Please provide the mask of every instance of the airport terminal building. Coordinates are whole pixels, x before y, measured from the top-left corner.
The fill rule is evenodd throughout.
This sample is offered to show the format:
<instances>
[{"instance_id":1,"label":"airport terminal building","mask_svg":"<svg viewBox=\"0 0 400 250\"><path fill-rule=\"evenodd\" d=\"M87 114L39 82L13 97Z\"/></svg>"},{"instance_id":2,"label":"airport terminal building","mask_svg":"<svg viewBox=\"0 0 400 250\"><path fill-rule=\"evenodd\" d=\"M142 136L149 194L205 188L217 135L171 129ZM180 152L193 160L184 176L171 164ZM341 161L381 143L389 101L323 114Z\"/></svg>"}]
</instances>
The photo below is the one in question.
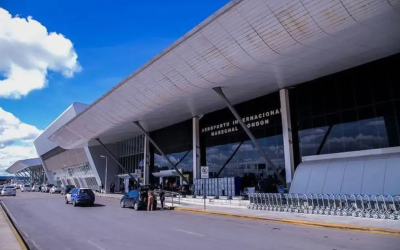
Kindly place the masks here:
<instances>
[{"instance_id":1,"label":"airport terminal building","mask_svg":"<svg viewBox=\"0 0 400 250\"><path fill-rule=\"evenodd\" d=\"M89 106L80 106L73 116L62 118L68 110L34 142L50 180L92 186L105 183L105 166L108 161L107 179L118 183L124 178L134 177L143 184L156 183L169 178L178 178L180 184L194 183L201 177L200 166L209 166L209 178L237 177L241 179L241 188L256 186L263 180L270 184L263 188L272 192L276 185L284 183L294 193L336 193L393 194L400 193L400 184L396 180L400 174L400 57L400 5L395 1L294 1L238 0L229 3L121 82ZM70 168L77 169L72 176Z\"/></svg>"}]
</instances>

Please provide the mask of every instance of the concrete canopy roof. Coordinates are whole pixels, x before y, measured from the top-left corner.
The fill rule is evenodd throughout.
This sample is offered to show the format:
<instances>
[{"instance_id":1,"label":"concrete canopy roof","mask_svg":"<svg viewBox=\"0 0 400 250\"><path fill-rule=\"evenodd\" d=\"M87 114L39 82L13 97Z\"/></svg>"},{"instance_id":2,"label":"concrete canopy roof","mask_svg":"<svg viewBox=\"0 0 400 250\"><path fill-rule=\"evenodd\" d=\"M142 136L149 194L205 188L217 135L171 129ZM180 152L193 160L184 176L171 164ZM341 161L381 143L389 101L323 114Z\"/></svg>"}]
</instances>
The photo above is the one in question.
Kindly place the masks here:
<instances>
[{"instance_id":1,"label":"concrete canopy roof","mask_svg":"<svg viewBox=\"0 0 400 250\"><path fill-rule=\"evenodd\" d=\"M94 102L83 112L52 134L49 139L65 149L82 147L95 138L100 138L106 143L118 141L141 133L131 122L137 119L148 132L203 114L223 108L224 104L211 88L221 86L228 98L235 104L304 82L347 69L400 52L400 0L319 0L237 0L229 3L211 16Z\"/></svg>"},{"instance_id":2,"label":"concrete canopy roof","mask_svg":"<svg viewBox=\"0 0 400 250\"><path fill-rule=\"evenodd\" d=\"M39 158L30 158L32 159L28 159L20 160L11 165L6 171L7 172L11 174L14 174L29 167L38 166L42 165L42 164Z\"/></svg>"}]
</instances>

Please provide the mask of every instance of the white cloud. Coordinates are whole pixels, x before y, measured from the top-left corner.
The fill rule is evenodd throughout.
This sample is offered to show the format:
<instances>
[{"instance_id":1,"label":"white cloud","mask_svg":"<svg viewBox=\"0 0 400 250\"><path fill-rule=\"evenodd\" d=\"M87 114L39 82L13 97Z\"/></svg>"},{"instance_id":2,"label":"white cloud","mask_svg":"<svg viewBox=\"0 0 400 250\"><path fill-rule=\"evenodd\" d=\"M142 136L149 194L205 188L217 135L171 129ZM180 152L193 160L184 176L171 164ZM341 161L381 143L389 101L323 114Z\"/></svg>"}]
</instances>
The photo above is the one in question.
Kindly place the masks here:
<instances>
[{"instance_id":1,"label":"white cloud","mask_svg":"<svg viewBox=\"0 0 400 250\"><path fill-rule=\"evenodd\" d=\"M33 145L33 141L42 131L34 126L22 122L16 117L11 113L4 110L0 106L0 175L6 174L5 171L10 165L19 160L24 159L37 157L36 151Z\"/></svg>"},{"instance_id":2,"label":"white cloud","mask_svg":"<svg viewBox=\"0 0 400 250\"><path fill-rule=\"evenodd\" d=\"M14 163L19 160L38 157L37 156L36 150L32 142L28 143L26 143L22 145L13 145L0 149L0 175L7 175L9 174L4 171L9 167Z\"/></svg>"},{"instance_id":3,"label":"white cloud","mask_svg":"<svg viewBox=\"0 0 400 250\"><path fill-rule=\"evenodd\" d=\"M5 78L0 81L0 97L17 99L27 95L30 91L41 89L45 87L47 83L46 77L49 70L62 73L66 77L72 77L74 73L79 71L80 67L77 60L78 57L73 47L72 42L61 34L53 32L48 32L46 28L39 22L30 17L26 18L12 17L10 13L4 9L0 8L0 53L1 57L0 64L0 78Z\"/></svg>"}]
</instances>

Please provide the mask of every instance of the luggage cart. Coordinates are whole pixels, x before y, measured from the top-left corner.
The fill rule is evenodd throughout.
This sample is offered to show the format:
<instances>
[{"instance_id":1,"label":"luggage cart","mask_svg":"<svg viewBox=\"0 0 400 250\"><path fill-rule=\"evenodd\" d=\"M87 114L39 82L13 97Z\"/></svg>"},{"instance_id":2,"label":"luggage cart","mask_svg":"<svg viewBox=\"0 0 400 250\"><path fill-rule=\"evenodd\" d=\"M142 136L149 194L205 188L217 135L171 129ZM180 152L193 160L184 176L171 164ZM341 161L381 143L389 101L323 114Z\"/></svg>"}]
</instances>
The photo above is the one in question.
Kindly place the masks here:
<instances>
[{"instance_id":1,"label":"luggage cart","mask_svg":"<svg viewBox=\"0 0 400 250\"><path fill-rule=\"evenodd\" d=\"M341 199L342 207L341 215L344 216L348 216L350 215L352 210L351 207L351 206L348 201L348 195L344 194L340 195Z\"/></svg>"},{"instance_id":2,"label":"luggage cart","mask_svg":"<svg viewBox=\"0 0 400 250\"><path fill-rule=\"evenodd\" d=\"M338 208L336 201L335 196L334 194L330 194L329 197L330 209L331 207L329 214L332 215L336 215L336 212Z\"/></svg>"},{"instance_id":3,"label":"luggage cart","mask_svg":"<svg viewBox=\"0 0 400 250\"><path fill-rule=\"evenodd\" d=\"M367 218L372 218L372 214L375 212L374 209L374 208L371 202L371 195L364 195L363 199L365 202L365 210L364 217Z\"/></svg>"},{"instance_id":4,"label":"luggage cart","mask_svg":"<svg viewBox=\"0 0 400 250\"><path fill-rule=\"evenodd\" d=\"M297 194L292 195L294 196L294 202L295 206L294 211L296 213L300 213L302 212L301 205L301 201L300 196L301 195Z\"/></svg>"},{"instance_id":5,"label":"luggage cart","mask_svg":"<svg viewBox=\"0 0 400 250\"><path fill-rule=\"evenodd\" d=\"M249 193L248 195L249 199L249 203L250 202L247 207L249 209L254 209L255 204L254 201L254 193Z\"/></svg>"},{"instance_id":6,"label":"luggage cart","mask_svg":"<svg viewBox=\"0 0 400 250\"><path fill-rule=\"evenodd\" d=\"M372 216L374 219L378 219L381 211L380 202L379 204L378 197L375 195L371 195L371 200L373 208L373 211Z\"/></svg>"},{"instance_id":7,"label":"luggage cart","mask_svg":"<svg viewBox=\"0 0 400 250\"><path fill-rule=\"evenodd\" d=\"M335 194L337 195L334 195L336 207L335 215L342 216L343 205L341 199L341 195L339 194Z\"/></svg>"},{"instance_id":8,"label":"luggage cart","mask_svg":"<svg viewBox=\"0 0 400 250\"><path fill-rule=\"evenodd\" d=\"M311 194L304 194L304 196L303 196L305 200L304 205L305 209L304 207L304 213L311 214L313 213L314 208L313 199L313 195Z\"/></svg>"},{"instance_id":9,"label":"luggage cart","mask_svg":"<svg viewBox=\"0 0 400 250\"><path fill-rule=\"evenodd\" d=\"M325 214L325 211L327 207L326 207L325 203L325 199L323 194L318 194L318 195L317 199L319 200L318 203L319 205L318 214L323 215Z\"/></svg>"},{"instance_id":10,"label":"luggage cart","mask_svg":"<svg viewBox=\"0 0 400 250\"><path fill-rule=\"evenodd\" d=\"M396 220L398 218L399 212L399 208L397 206L395 198L391 195L388 195L387 198L388 201L389 215L388 214L389 219L394 220Z\"/></svg>"},{"instance_id":11,"label":"luggage cart","mask_svg":"<svg viewBox=\"0 0 400 250\"><path fill-rule=\"evenodd\" d=\"M381 209L379 213L379 217L380 219L384 219L388 218L390 213L389 208L386 201L386 196L382 195L379 195L378 199L378 203L379 201L381 205Z\"/></svg>"},{"instance_id":12,"label":"luggage cart","mask_svg":"<svg viewBox=\"0 0 400 250\"><path fill-rule=\"evenodd\" d=\"M326 204L325 206L324 213L325 215L329 215L331 211L332 207L331 206L330 199L330 195L326 194L323 195L324 203Z\"/></svg>"}]
</instances>

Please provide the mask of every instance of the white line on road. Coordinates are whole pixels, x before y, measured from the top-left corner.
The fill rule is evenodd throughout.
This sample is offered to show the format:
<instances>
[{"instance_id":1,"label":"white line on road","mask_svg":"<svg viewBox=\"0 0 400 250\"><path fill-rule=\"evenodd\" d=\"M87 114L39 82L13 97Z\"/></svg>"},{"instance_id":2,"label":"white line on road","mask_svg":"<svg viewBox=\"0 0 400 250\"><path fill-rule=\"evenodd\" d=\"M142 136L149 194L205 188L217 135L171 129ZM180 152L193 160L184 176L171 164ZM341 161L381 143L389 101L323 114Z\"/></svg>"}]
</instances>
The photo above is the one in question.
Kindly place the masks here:
<instances>
[{"instance_id":1,"label":"white line on road","mask_svg":"<svg viewBox=\"0 0 400 250\"><path fill-rule=\"evenodd\" d=\"M88 240L88 244L89 243L101 250L107 250L103 248L90 240Z\"/></svg>"},{"instance_id":2,"label":"white line on road","mask_svg":"<svg viewBox=\"0 0 400 250\"><path fill-rule=\"evenodd\" d=\"M187 234L203 237L207 236L205 235L204 235L193 232L180 229L172 229L172 230L185 233Z\"/></svg>"}]
</instances>

